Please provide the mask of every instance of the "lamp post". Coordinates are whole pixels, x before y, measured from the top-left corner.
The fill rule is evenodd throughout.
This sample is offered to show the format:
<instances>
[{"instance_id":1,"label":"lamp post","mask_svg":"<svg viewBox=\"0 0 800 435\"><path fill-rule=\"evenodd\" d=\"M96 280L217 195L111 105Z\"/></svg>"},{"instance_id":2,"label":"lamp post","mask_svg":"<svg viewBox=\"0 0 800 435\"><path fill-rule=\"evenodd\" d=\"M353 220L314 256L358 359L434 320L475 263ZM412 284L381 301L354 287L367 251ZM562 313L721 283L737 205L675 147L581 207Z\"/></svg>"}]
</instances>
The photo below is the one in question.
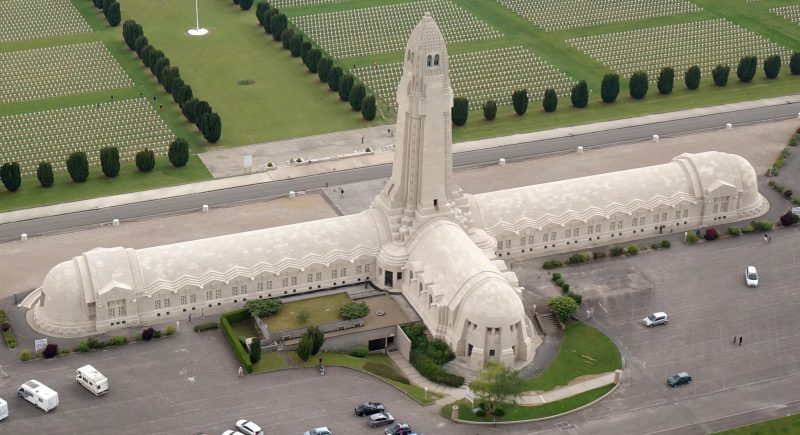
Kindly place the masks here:
<instances>
[{"instance_id":1,"label":"lamp post","mask_svg":"<svg viewBox=\"0 0 800 435\"><path fill-rule=\"evenodd\" d=\"M196 27L188 30L187 33L192 36L203 36L208 34L208 30L199 26L199 13L198 0L195 0L196 18Z\"/></svg>"}]
</instances>

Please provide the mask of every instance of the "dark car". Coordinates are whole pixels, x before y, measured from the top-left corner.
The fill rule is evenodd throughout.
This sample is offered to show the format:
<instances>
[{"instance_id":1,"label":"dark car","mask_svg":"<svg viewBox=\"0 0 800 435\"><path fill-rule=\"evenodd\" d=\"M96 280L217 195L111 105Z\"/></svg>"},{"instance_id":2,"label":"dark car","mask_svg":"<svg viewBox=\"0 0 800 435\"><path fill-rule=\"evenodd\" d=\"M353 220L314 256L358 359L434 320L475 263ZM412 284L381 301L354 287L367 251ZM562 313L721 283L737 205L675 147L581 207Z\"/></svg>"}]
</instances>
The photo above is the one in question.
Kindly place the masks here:
<instances>
[{"instance_id":1,"label":"dark car","mask_svg":"<svg viewBox=\"0 0 800 435\"><path fill-rule=\"evenodd\" d=\"M359 405L355 407L354 411L356 415L361 416L366 416L378 413L385 411L384 407L381 403L373 402L364 403Z\"/></svg>"},{"instance_id":2,"label":"dark car","mask_svg":"<svg viewBox=\"0 0 800 435\"><path fill-rule=\"evenodd\" d=\"M674 387L684 384L688 384L692 382L691 376L686 372L680 372L670 376L667 380L667 385Z\"/></svg>"},{"instance_id":3,"label":"dark car","mask_svg":"<svg viewBox=\"0 0 800 435\"><path fill-rule=\"evenodd\" d=\"M412 431L409 425L405 423L395 423L389 427L384 430L386 435L411 435Z\"/></svg>"}]
</instances>

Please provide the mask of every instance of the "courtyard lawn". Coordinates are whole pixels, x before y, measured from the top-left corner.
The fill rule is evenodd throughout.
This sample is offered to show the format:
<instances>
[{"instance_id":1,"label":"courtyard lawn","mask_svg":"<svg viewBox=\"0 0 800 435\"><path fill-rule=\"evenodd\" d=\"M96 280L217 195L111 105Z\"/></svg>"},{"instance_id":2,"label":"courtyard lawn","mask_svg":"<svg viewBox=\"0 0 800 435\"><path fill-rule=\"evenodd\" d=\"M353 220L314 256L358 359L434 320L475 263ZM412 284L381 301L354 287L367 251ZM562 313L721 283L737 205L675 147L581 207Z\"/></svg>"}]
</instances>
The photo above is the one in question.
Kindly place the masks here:
<instances>
[{"instance_id":1,"label":"courtyard lawn","mask_svg":"<svg viewBox=\"0 0 800 435\"><path fill-rule=\"evenodd\" d=\"M222 119L223 131L219 145L234 146L364 127L369 125L345 103L340 102L337 95L320 83L317 76L309 73L300 59L291 57L288 52L259 26L255 14L255 7L248 11L242 11L235 3L222 1L206 1L200 3L201 24L210 30L210 35L194 39L186 35L186 30L195 25L194 3L169 0L165 3L160 1L121 0L123 19L133 19L140 23L151 44L163 51L173 64L180 67L181 75L192 87L196 97L206 100ZM243 80L252 80L253 84L238 84Z\"/></svg>"},{"instance_id":2,"label":"courtyard lawn","mask_svg":"<svg viewBox=\"0 0 800 435\"><path fill-rule=\"evenodd\" d=\"M715 435L774 435L795 434L800 433L800 414L789 416L741 427L715 433Z\"/></svg>"},{"instance_id":3,"label":"courtyard lawn","mask_svg":"<svg viewBox=\"0 0 800 435\"><path fill-rule=\"evenodd\" d=\"M252 337L257 337L261 338L261 334L257 330L254 324L254 320L251 318L247 318L247 319L230 323L231 328L236 336L244 339Z\"/></svg>"},{"instance_id":4,"label":"courtyard lawn","mask_svg":"<svg viewBox=\"0 0 800 435\"><path fill-rule=\"evenodd\" d=\"M578 408L594 401L611 391L614 385L608 385L592 390L558 401L549 403L539 406L520 406L514 405L501 407L505 412L505 416L499 417L488 416L480 417L471 410L478 405L473 405L468 401L464 399L454 403L446 405L440 411L441 416L450 419L453 405L458 405L459 409L458 413L459 419L471 421L486 422L518 421L542 418L557 415Z\"/></svg>"},{"instance_id":5,"label":"courtyard lawn","mask_svg":"<svg viewBox=\"0 0 800 435\"><path fill-rule=\"evenodd\" d=\"M134 162L122 163L119 175L113 179L106 178L99 167L91 167L89 179L83 183L73 183L67 173L56 173L54 186L42 189L35 175L22 178L22 186L17 192L11 193L4 189L0 190L0 212L36 207L126 193L171 186L212 179L211 175L197 156L192 156L184 168L173 168L166 157L157 158L154 170L149 173L138 172Z\"/></svg>"},{"instance_id":6,"label":"courtyard lawn","mask_svg":"<svg viewBox=\"0 0 800 435\"><path fill-rule=\"evenodd\" d=\"M566 385L575 378L586 375L606 373L622 368L620 352L612 341L597 329L583 323L571 320L567 325L561 347L556 357L549 367L538 376L527 380L522 385L521 391L548 391L560 386Z\"/></svg>"},{"instance_id":7,"label":"courtyard lawn","mask_svg":"<svg viewBox=\"0 0 800 435\"><path fill-rule=\"evenodd\" d=\"M340 310L343 305L352 302L347 293L337 293L337 294L300 300L289 302L284 304L280 312L276 315L267 317L264 320L270 331L278 332L313 325L319 325L341 320L340 314ZM305 322L301 322L298 318L298 314L305 310L308 314L308 318Z\"/></svg>"},{"instance_id":8,"label":"courtyard lawn","mask_svg":"<svg viewBox=\"0 0 800 435\"><path fill-rule=\"evenodd\" d=\"M262 352L261 358L258 363L253 365L254 373L259 372L266 372L275 370L284 369L288 367L284 360L278 352Z\"/></svg>"}]
</instances>

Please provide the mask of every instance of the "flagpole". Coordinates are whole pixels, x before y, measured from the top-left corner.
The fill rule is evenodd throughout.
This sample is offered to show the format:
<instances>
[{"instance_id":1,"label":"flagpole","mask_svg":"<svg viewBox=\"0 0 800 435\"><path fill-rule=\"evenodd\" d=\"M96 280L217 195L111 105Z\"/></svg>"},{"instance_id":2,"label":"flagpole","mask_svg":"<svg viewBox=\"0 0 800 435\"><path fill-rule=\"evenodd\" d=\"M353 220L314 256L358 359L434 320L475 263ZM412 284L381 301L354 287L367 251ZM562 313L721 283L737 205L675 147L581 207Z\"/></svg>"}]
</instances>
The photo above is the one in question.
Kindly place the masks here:
<instances>
[{"instance_id":1,"label":"flagpole","mask_svg":"<svg viewBox=\"0 0 800 435\"><path fill-rule=\"evenodd\" d=\"M208 34L208 30L199 26L199 9L198 0L195 0L196 23L196 27L187 31L188 34L192 36L202 36Z\"/></svg>"}]
</instances>

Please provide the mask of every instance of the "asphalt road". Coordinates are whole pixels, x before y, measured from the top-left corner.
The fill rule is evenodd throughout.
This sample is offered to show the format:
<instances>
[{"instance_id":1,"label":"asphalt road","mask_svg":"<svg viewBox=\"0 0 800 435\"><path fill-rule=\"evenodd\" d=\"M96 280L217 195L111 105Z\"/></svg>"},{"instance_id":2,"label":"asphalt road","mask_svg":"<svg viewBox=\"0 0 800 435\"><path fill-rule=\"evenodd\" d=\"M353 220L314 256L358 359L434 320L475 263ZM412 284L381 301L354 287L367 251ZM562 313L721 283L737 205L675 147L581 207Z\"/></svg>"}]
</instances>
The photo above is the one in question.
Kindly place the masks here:
<instances>
[{"instance_id":1,"label":"asphalt road","mask_svg":"<svg viewBox=\"0 0 800 435\"><path fill-rule=\"evenodd\" d=\"M0 225L0 242L15 239L21 234L37 235L106 223L114 219L128 220L200 208L204 204L215 206L256 200L283 195L290 191L312 190L322 187L327 181L331 186L389 177L392 166L387 164L252 185L164 199L9 223ZM727 123L737 125L763 123L795 117L800 111L800 102L722 113L628 127L591 133L458 153L454 154L454 167L464 167L495 162L499 159L517 160L575 149L579 146L594 148L649 139L655 134L665 137L721 128Z\"/></svg>"}]
</instances>

